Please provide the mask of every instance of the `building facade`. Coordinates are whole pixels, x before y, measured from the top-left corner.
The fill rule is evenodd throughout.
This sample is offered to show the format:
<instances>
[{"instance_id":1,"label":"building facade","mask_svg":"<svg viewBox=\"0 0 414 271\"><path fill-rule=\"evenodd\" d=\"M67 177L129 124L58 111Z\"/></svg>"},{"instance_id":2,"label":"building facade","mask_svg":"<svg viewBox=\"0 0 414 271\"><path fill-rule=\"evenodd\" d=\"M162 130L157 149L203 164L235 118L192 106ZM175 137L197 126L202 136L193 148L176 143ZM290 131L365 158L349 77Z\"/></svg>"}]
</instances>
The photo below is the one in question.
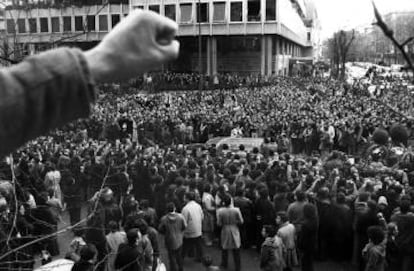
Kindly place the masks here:
<instances>
[{"instance_id":1,"label":"building facade","mask_svg":"<svg viewBox=\"0 0 414 271\"><path fill-rule=\"evenodd\" d=\"M58 46L65 45L76 46L87 49L95 45L121 20L132 10L140 8L153 11L170 18L179 24L178 38L181 43L180 55L178 60L163 68L183 72L200 71L205 74L230 73L271 75L273 74L288 75L289 59L293 57L307 57L312 58L314 54L312 38L313 24L309 24L309 17L306 9L308 1L298 0L121 0L114 1L109 0L53 0L35 1L25 0L26 4L19 3L10 6L5 14L7 34L10 42L14 42L22 56Z\"/></svg>"}]
</instances>

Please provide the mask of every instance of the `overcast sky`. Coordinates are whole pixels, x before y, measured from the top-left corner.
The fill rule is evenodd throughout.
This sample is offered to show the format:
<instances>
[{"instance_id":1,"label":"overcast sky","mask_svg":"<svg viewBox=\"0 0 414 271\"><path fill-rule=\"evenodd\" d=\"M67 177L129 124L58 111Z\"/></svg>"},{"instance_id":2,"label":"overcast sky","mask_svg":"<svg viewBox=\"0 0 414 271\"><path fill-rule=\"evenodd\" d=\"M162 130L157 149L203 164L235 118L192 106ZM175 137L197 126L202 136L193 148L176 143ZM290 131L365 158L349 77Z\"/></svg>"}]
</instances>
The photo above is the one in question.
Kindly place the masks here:
<instances>
[{"instance_id":1,"label":"overcast sky","mask_svg":"<svg viewBox=\"0 0 414 271\"><path fill-rule=\"evenodd\" d=\"M322 28L322 38L326 38L339 29L344 28L352 28L364 25L367 25L372 22L374 17L371 2L371 0L314 0L317 8ZM382 14L392 11L401 10L414 10L414 0L375 0L376 3L379 10Z\"/></svg>"}]
</instances>

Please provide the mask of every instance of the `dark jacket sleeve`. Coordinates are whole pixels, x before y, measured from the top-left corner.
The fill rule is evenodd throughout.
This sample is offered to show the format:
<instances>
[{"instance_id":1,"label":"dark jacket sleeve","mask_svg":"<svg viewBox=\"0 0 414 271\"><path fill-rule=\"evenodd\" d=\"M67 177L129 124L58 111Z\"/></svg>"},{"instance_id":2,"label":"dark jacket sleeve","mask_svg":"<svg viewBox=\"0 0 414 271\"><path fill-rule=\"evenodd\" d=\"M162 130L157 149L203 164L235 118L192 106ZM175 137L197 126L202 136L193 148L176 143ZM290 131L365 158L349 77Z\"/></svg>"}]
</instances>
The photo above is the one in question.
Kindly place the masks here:
<instances>
[{"instance_id":1,"label":"dark jacket sleeve","mask_svg":"<svg viewBox=\"0 0 414 271\"><path fill-rule=\"evenodd\" d=\"M66 123L89 115L91 103L95 101L95 93L91 76L86 60L82 52L77 49L61 48L30 57L19 64L8 68L0 69L0 158L8 154L27 141L43 134L49 130L61 126Z\"/></svg>"}]
</instances>

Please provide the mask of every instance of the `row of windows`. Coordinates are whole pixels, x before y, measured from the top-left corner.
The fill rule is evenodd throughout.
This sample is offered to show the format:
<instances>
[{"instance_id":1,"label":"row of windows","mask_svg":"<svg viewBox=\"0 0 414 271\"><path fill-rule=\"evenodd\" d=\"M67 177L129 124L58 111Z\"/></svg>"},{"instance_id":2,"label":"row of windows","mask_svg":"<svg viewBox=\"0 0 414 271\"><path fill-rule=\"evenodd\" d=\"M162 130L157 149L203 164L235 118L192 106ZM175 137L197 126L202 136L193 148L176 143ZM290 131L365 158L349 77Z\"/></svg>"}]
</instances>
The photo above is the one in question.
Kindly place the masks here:
<instances>
[{"instance_id":1,"label":"row of windows","mask_svg":"<svg viewBox=\"0 0 414 271\"><path fill-rule=\"evenodd\" d=\"M28 18L28 27L26 27L26 19L7 20L7 33L13 33L17 30L18 33L35 33L40 32L44 33L51 32L93 31L97 31L96 26L96 16L98 19L99 27L99 31L108 31L108 15L89 15L85 17L79 16L74 16L74 26L72 26L72 17L68 16L58 17L51 17L51 22L49 27L48 17L43 17L38 19L34 18ZM191 23L195 17L196 22L206 23L211 21L214 22L226 22L226 8L227 2L213 2L213 14L210 21L209 3L196 3L195 9L193 9L193 3L183 3L178 6L174 4L167 4L163 6L165 16L181 23ZM261 0L249 0L247 3L247 21L261 21ZM230 22L243 22L243 2L230 2ZM266 21L272 21L276 20L276 0L266 0ZM121 20L120 14L112 14L110 16L112 28ZM148 5L148 9L160 14L160 5ZM180 17L177 19L177 7L179 7ZM143 6L138 6L134 8L143 8ZM38 24L40 25L39 31Z\"/></svg>"},{"instance_id":2,"label":"row of windows","mask_svg":"<svg viewBox=\"0 0 414 271\"><path fill-rule=\"evenodd\" d=\"M210 14L209 10L210 6L209 3L195 3L195 9L193 9L193 3L185 3L179 4L180 18L177 18L177 11L176 13L177 6L174 4L164 4L164 15L169 18L175 21L179 21L181 23L191 23L194 17L196 21L204 23L212 21L213 22L222 22L226 21L226 6L228 2L212 2L213 16L210 20ZM261 0L247 0L247 21L262 21L261 6ZM243 2L230 2L230 22L241 22L243 19ZM268 21L272 21L276 20L276 0L266 0L266 6L265 19ZM158 13L160 13L160 5L153 4L148 6L148 9ZM137 6L134 8L143 8L143 6ZM195 13L193 17L193 12Z\"/></svg>"},{"instance_id":3,"label":"row of windows","mask_svg":"<svg viewBox=\"0 0 414 271\"><path fill-rule=\"evenodd\" d=\"M70 17L72 16L54 17L50 17L50 25L49 22L49 18L45 17L38 18L29 18L28 20L24 19L17 19L17 21L9 19L7 21L7 33L13 33L17 30L18 33L35 33L39 32L44 33L53 32L51 33L66 32L71 32L75 31L82 32L97 31L96 24L96 18L98 18L99 31L108 31L108 15L101 15L97 16L89 15L84 17L80 16ZM112 27L113 27L120 22L121 16L120 14L111 14L110 17ZM26 27L26 21L28 24L28 27ZM74 20L74 26L72 23Z\"/></svg>"}]
</instances>

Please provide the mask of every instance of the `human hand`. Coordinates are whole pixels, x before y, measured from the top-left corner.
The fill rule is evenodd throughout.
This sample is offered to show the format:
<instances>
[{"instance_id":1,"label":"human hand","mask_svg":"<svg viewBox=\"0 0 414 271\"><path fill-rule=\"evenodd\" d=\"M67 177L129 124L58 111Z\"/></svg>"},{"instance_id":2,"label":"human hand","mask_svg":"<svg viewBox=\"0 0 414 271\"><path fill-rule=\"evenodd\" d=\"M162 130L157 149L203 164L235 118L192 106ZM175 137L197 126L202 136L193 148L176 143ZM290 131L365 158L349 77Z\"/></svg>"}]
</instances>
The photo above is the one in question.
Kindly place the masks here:
<instances>
[{"instance_id":1,"label":"human hand","mask_svg":"<svg viewBox=\"0 0 414 271\"><path fill-rule=\"evenodd\" d=\"M174 59L178 56L179 48L179 42L174 39L178 29L177 24L171 20L167 18L150 11L144 11L137 9L132 12L122 21L94 48L84 53L85 54L92 76L97 83L109 82L126 80L157 67L166 62Z\"/></svg>"}]
</instances>

